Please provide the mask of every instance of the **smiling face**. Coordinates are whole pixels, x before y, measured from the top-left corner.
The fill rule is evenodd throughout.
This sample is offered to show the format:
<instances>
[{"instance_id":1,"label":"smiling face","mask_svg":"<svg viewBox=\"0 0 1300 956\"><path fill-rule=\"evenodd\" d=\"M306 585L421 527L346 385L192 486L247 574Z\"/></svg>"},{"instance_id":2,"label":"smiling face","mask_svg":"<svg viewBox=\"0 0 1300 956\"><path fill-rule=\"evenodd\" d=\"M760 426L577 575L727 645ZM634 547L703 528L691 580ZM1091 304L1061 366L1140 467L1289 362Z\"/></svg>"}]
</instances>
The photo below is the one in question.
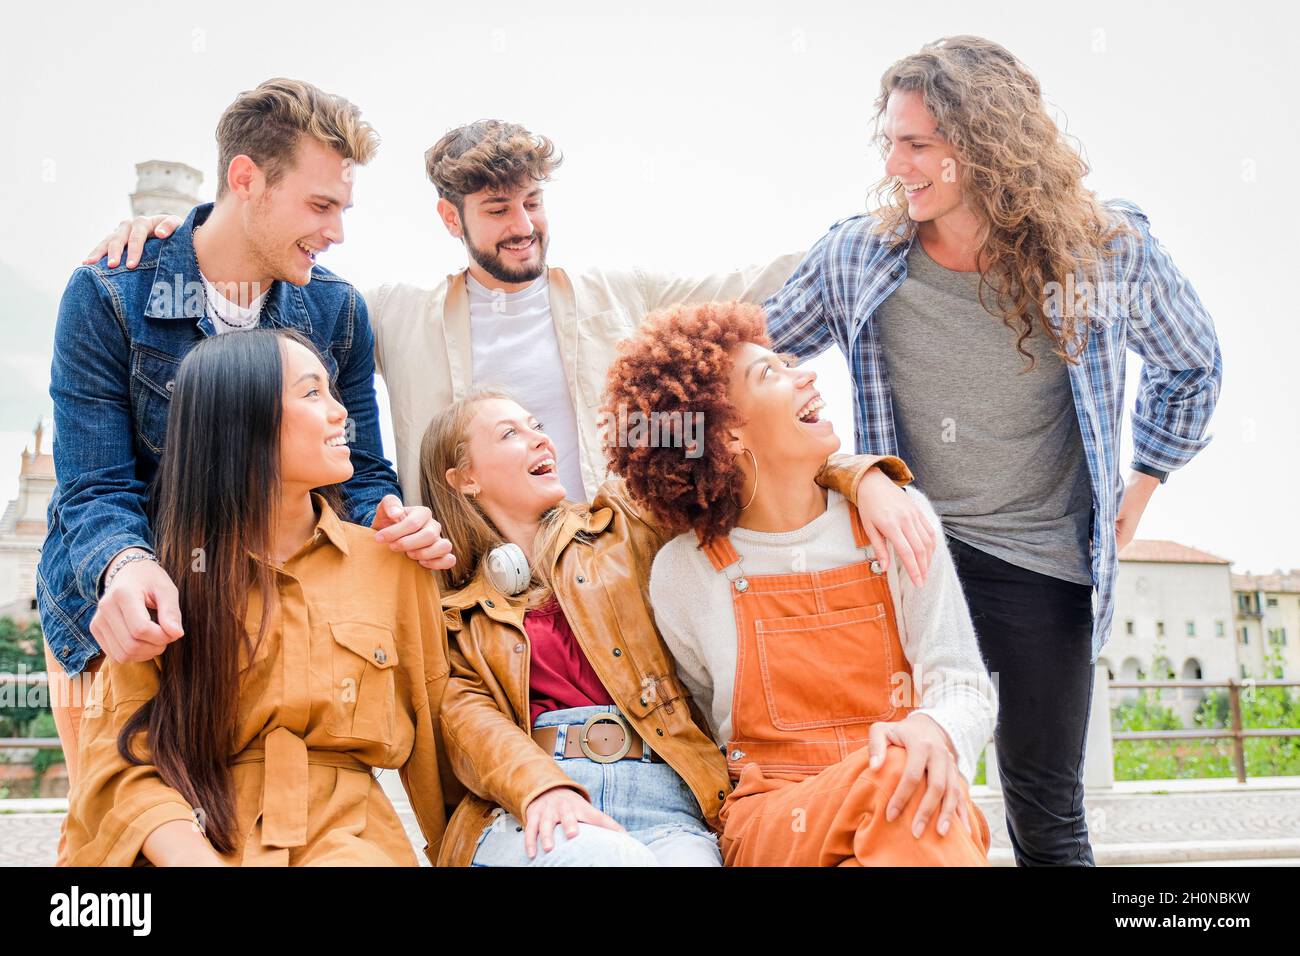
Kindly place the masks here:
<instances>
[{"instance_id":1,"label":"smiling face","mask_svg":"<svg viewBox=\"0 0 1300 956\"><path fill-rule=\"evenodd\" d=\"M286 339L281 344L283 371L282 413L280 431L280 474L283 485L292 485L308 490L346 481L352 477L353 469L346 437L347 410L330 393L327 371L315 355L299 343Z\"/></svg>"},{"instance_id":2,"label":"smiling face","mask_svg":"<svg viewBox=\"0 0 1300 956\"><path fill-rule=\"evenodd\" d=\"M249 201L242 207L242 217L252 254L266 276L303 286L310 281L312 267L320 255L332 245L343 242L342 214L351 204L354 164L310 136L300 135L292 164L274 186L267 187L265 177L253 165L248 186ZM253 162L241 155L232 164L232 175L242 174L235 164Z\"/></svg>"},{"instance_id":3,"label":"smiling face","mask_svg":"<svg viewBox=\"0 0 1300 956\"><path fill-rule=\"evenodd\" d=\"M439 201L439 212L449 232L464 241L472 261L469 269L476 279L486 285L506 284L506 291L517 291L542 275L548 242L548 228L541 187L530 180L523 185L509 188L490 187L464 197L463 212L445 198Z\"/></svg>"},{"instance_id":4,"label":"smiling face","mask_svg":"<svg viewBox=\"0 0 1300 956\"><path fill-rule=\"evenodd\" d=\"M479 403L467 432L468 463L460 474L457 469L449 469L446 478L449 484L476 498L483 511L500 527L504 527L503 516L522 522L534 521L565 498L565 492L556 469L557 451L549 438L542 430L542 424L516 402L501 398L490 398Z\"/></svg>"},{"instance_id":5,"label":"smiling face","mask_svg":"<svg viewBox=\"0 0 1300 956\"><path fill-rule=\"evenodd\" d=\"M881 131L886 151L885 174L895 177L904 188L910 218L916 222L932 222L961 208L963 202L959 183L960 169L955 150L939 131L935 120L919 92L894 89L889 95Z\"/></svg>"},{"instance_id":6,"label":"smiling face","mask_svg":"<svg viewBox=\"0 0 1300 956\"><path fill-rule=\"evenodd\" d=\"M729 352L733 363L728 389L728 398L745 419L745 424L736 430L742 446L753 452L761 470L763 460L804 460L819 464L840 448L840 441L831 423L823 414L824 402L815 386L816 372L797 366L794 356L781 355L752 342L743 342Z\"/></svg>"}]
</instances>

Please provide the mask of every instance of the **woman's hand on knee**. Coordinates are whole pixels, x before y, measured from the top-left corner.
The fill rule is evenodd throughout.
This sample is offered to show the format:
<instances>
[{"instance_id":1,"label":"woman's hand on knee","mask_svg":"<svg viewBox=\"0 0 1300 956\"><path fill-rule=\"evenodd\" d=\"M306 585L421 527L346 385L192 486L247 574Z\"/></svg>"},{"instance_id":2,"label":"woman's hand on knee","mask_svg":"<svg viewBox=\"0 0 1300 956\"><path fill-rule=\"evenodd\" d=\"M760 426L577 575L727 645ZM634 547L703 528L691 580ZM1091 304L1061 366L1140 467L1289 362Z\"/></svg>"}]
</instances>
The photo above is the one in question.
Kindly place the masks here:
<instances>
[{"instance_id":1,"label":"woman's hand on knee","mask_svg":"<svg viewBox=\"0 0 1300 956\"><path fill-rule=\"evenodd\" d=\"M870 769L878 769L884 762L887 748L892 744L903 747L906 752L906 761L897 786L886 807L886 820L891 822L902 813L919 787L924 787L924 794L912 822L912 836L919 838L938 809L936 829L940 836L947 836L954 812L974 836L975 832L966 807L968 790L964 779L959 770L950 739L941 726L926 714L914 713L900 721L875 723L869 731Z\"/></svg>"},{"instance_id":2,"label":"woman's hand on knee","mask_svg":"<svg viewBox=\"0 0 1300 956\"><path fill-rule=\"evenodd\" d=\"M529 859L535 858L539 838L543 850L548 853L554 849L554 830L557 824L563 826L566 837L572 839L578 835L578 823L582 822L620 832L626 831L617 821L597 809L575 789L562 785L543 792L529 802L525 809L525 849Z\"/></svg>"}]
</instances>

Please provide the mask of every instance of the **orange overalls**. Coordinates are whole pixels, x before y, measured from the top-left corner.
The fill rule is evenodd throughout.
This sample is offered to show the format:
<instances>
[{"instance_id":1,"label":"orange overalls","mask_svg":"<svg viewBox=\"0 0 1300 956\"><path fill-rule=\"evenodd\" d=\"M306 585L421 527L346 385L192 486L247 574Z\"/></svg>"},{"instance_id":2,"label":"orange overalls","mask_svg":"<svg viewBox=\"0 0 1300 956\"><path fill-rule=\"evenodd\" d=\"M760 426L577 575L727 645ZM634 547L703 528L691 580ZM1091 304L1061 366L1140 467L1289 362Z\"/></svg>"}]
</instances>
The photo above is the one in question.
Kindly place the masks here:
<instances>
[{"instance_id":1,"label":"orange overalls","mask_svg":"<svg viewBox=\"0 0 1300 956\"><path fill-rule=\"evenodd\" d=\"M955 815L945 836L937 835L937 807L920 838L912 836L913 818L925 791L919 784L902 813L888 823L884 812L905 767L906 749L891 744L880 768L868 770L868 730L874 721L899 721L915 708L894 700L893 687L899 683L909 703L913 694L910 664L903 652L886 577L872 559L823 571L746 576L730 539L723 536L704 548L715 568L730 579L737 627L737 660L732 707L732 738L727 745L728 768L736 785L721 807L721 846L726 866L986 866L991 831L978 807L967 796L967 809L980 834L977 840ZM870 546L856 510L851 508L855 541L861 549Z\"/></svg>"}]
</instances>

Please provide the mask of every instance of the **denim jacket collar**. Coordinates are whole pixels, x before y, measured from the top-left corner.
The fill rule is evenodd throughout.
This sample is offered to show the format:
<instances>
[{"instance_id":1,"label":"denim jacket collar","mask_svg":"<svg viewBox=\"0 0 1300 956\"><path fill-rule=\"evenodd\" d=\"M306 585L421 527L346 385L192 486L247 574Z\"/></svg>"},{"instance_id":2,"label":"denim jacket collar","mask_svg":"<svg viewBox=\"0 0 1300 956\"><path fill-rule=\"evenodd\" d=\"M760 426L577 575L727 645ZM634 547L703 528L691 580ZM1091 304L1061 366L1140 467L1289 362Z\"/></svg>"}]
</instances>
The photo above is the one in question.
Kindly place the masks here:
<instances>
[{"instance_id":1,"label":"denim jacket collar","mask_svg":"<svg viewBox=\"0 0 1300 956\"><path fill-rule=\"evenodd\" d=\"M193 242L194 229L206 220L214 208L214 203L205 203L194 207L170 239L162 244L145 313L145 317L161 319L197 319L206 335L216 332L206 311L206 296ZM294 328L310 336L311 324L301 288L283 280L277 280L272 285L261 314L263 323L268 326Z\"/></svg>"}]
</instances>

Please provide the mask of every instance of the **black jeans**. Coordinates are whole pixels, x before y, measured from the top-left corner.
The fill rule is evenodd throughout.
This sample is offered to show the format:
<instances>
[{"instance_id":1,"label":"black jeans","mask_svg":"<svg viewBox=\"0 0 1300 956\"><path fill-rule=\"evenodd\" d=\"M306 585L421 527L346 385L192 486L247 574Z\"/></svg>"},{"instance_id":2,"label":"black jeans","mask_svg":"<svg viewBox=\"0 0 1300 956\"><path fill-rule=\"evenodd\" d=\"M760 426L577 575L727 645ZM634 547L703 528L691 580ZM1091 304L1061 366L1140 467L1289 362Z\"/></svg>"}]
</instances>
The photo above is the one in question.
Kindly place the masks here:
<instances>
[{"instance_id":1,"label":"black jeans","mask_svg":"<svg viewBox=\"0 0 1300 956\"><path fill-rule=\"evenodd\" d=\"M1095 865L1084 815L1083 765L1093 683L1091 586L1065 581L1014 565L948 536L947 542L968 603L982 653L999 694L999 710L995 740L1010 842L1018 865Z\"/></svg>"}]
</instances>

